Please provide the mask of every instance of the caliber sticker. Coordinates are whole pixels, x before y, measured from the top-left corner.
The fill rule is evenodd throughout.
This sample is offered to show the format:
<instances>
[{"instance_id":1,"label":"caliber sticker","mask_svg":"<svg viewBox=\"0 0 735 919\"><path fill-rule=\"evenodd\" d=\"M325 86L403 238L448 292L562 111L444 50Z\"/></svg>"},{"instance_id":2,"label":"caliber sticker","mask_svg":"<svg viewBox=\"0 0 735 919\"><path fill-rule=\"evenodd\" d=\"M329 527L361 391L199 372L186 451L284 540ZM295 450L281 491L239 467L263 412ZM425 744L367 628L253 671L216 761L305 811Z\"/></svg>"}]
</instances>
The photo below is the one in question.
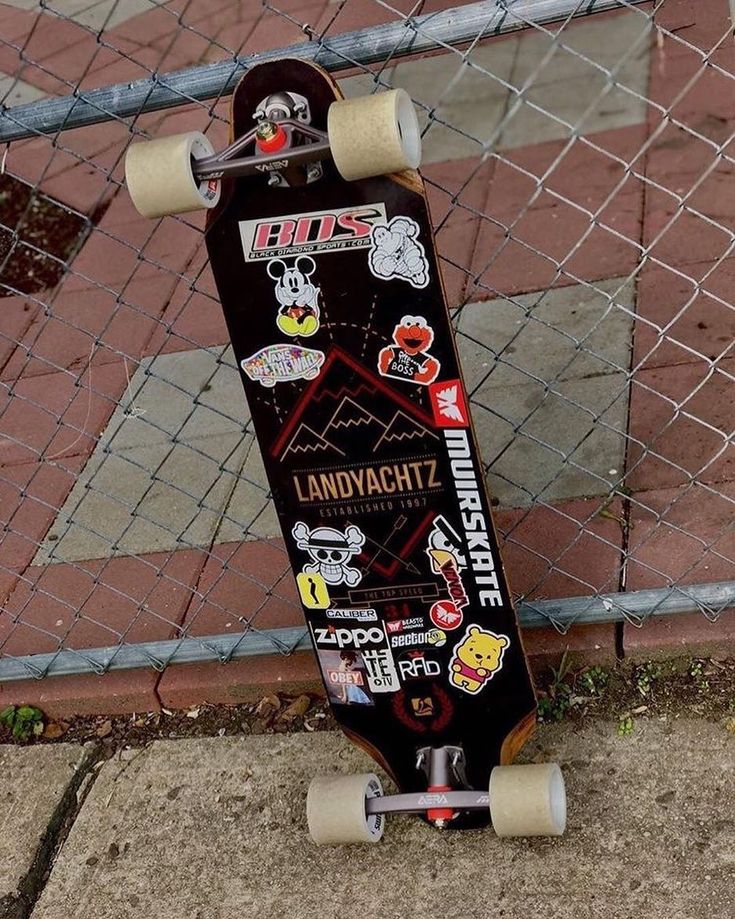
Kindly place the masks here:
<instances>
[{"instance_id":1,"label":"caliber sticker","mask_svg":"<svg viewBox=\"0 0 735 919\"><path fill-rule=\"evenodd\" d=\"M325 609L329 606L330 598L326 582L320 574L314 573L308 573L304 571L296 575L297 586L302 602L307 609Z\"/></svg>"},{"instance_id":2,"label":"caliber sticker","mask_svg":"<svg viewBox=\"0 0 735 919\"><path fill-rule=\"evenodd\" d=\"M293 257L303 254L314 255L371 247L371 231L375 226L387 224L386 211L383 202L321 211L244 221L239 223L242 246L246 262L260 261L275 258Z\"/></svg>"},{"instance_id":3,"label":"caliber sticker","mask_svg":"<svg viewBox=\"0 0 735 919\"><path fill-rule=\"evenodd\" d=\"M376 609L371 608L355 609L336 608L334 609L328 609L326 613L328 619L344 619L353 620L361 622L376 621L378 618Z\"/></svg>"},{"instance_id":4,"label":"caliber sticker","mask_svg":"<svg viewBox=\"0 0 735 919\"><path fill-rule=\"evenodd\" d=\"M282 259L272 259L267 266L268 275L275 281L275 296L279 304L279 308L276 322L279 329L289 336L302 336L307 337L315 334L319 327L320 310L319 305L321 290L311 282L311 277L316 269L316 264L310 256L298 256L290 267Z\"/></svg>"},{"instance_id":5,"label":"caliber sticker","mask_svg":"<svg viewBox=\"0 0 735 919\"><path fill-rule=\"evenodd\" d=\"M397 216L390 220L387 226L374 225L371 234L371 249L369 255L369 267L374 276L382 280L399 279L407 282L415 288L425 288L429 281L429 267L424 248L418 238L420 230L418 224L409 217Z\"/></svg>"},{"instance_id":6,"label":"caliber sticker","mask_svg":"<svg viewBox=\"0 0 735 919\"><path fill-rule=\"evenodd\" d=\"M271 388L280 382L289 382L301 379L310 380L317 376L325 358L324 352L305 348L291 344L275 344L265 347L242 361L240 366L251 380L259 382L265 387Z\"/></svg>"},{"instance_id":7,"label":"caliber sticker","mask_svg":"<svg viewBox=\"0 0 735 919\"><path fill-rule=\"evenodd\" d=\"M509 644L509 639L505 636L484 630L476 625L470 625L459 643L455 646L450 663L449 676L452 685L472 695L479 693L493 676L502 669L504 653Z\"/></svg>"},{"instance_id":8,"label":"caliber sticker","mask_svg":"<svg viewBox=\"0 0 735 919\"><path fill-rule=\"evenodd\" d=\"M318 657L330 700L333 704L352 705L370 705L374 704L367 680L367 675L362 653L357 651L344 650L342 651L325 651L319 652Z\"/></svg>"},{"instance_id":9,"label":"caliber sticker","mask_svg":"<svg viewBox=\"0 0 735 919\"><path fill-rule=\"evenodd\" d=\"M468 427L469 418L462 385L459 379L454 380L434 382L429 387L429 393L435 422L438 427L446 428L459 427Z\"/></svg>"},{"instance_id":10,"label":"caliber sticker","mask_svg":"<svg viewBox=\"0 0 735 919\"><path fill-rule=\"evenodd\" d=\"M378 359L378 371L383 376L429 386L436 378L440 370L440 362L428 352L434 340L434 332L423 317L405 315L395 327L393 333L393 345L386 346L380 351Z\"/></svg>"},{"instance_id":11,"label":"caliber sticker","mask_svg":"<svg viewBox=\"0 0 735 919\"><path fill-rule=\"evenodd\" d=\"M307 551L312 561L303 566L302 572L306 574L318 573L327 584L336 585L344 583L351 587L356 585L362 580L362 572L348 564L352 557L359 554L365 542L365 535L355 526L348 526L344 532L328 527L317 527L311 530L304 522L298 522L293 527L292 534L299 549Z\"/></svg>"}]
</instances>

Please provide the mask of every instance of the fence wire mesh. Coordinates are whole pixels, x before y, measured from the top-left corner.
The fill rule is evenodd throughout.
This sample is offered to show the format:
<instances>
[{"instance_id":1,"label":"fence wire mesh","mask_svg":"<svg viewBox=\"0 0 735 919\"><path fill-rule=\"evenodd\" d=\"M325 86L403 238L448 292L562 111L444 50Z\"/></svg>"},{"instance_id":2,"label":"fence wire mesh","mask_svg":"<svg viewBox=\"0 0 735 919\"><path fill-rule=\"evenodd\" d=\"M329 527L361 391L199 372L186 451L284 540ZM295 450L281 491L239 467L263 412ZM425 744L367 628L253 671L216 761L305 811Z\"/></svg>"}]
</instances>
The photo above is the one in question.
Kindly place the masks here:
<instances>
[{"instance_id":1,"label":"fence wire mesh","mask_svg":"<svg viewBox=\"0 0 735 919\"><path fill-rule=\"evenodd\" d=\"M424 145L423 168L463 366L511 583L526 625L550 624L564 634L576 623L618 620L639 627L657 613L698 609L713 622L735 602L733 406L735 75L731 12L726 0L662 0L650 3L538 0L454 4L437 0L278 0L274 2L115 0L5 1L0 8L0 140L7 140L0 179L0 512L0 674L7 679L196 659L220 659L304 646L304 624L203 246L201 214L146 221L135 213L124 186L122 164L130 141L199 129L221 150L228 141L228 92L247 61L291 45L336 72L346 96L404 87L419 109Z\"/></svg>"}]
</instances>

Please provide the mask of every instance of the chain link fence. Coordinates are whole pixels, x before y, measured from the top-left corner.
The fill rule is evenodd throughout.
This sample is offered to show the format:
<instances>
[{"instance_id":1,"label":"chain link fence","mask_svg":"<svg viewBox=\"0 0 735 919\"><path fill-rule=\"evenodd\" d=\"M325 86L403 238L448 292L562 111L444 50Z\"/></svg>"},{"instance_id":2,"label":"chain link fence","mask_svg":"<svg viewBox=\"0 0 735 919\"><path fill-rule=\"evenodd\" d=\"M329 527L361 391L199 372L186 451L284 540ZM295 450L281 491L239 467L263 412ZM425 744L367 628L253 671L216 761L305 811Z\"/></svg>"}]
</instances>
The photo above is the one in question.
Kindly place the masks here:
<instances>
[{"instance_id":1,"label":"chain link fence","mask_svg":"<svg viewBox=\"0 0 735 919\"><path fill-rule=\"evenodd\" d=\"M0 4L0 139L0 340L0 680L240 657L306 647L305 628L203 246L201 214L147 221L135 214L124 187L122 163L130 141L199 129L221 150L228 140L228 96L242 71L258 59L296 53L332 70L347 96L403 86L415 100L424 133L424 173L471 403L511 582L525 627L552 625L563 634L578 623L619 621L642 627L653 615L698 610L712 622L735 604L734 374L735 55L727 0L629 2L610 0L496 0L454 6L437 0L281 0L260 3L225 0L14 0Z\"/></svg>"}]
</instances>

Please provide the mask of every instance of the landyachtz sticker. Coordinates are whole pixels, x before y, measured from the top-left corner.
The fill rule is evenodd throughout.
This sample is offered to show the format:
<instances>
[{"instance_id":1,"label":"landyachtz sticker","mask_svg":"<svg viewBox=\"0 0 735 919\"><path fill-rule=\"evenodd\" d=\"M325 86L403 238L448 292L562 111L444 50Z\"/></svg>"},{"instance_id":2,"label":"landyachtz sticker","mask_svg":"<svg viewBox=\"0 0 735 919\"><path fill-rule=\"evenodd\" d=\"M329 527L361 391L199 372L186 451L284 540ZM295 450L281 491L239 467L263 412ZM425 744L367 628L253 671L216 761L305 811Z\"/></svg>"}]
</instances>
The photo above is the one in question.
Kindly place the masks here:
<instances>
[{"instance_id":1,"label":"landyachtz sticker","mask_svg":"<svg viewBox=\"0 0 735 919\"><path fill-rule=\"evenodd\" d=\"M470 421L465 401L462 385L460 379L451 380L432 383L429 387L429 394L436 426L444 428L466 427Z\"/></svg>"},{"instance_id":2,"label":"landyachtz sticker","mask_svg":"<svg viewBox=\"0 0 735 919\"><path fill-rule=\"evenodd\" d=\"M317 376L325 358L324 352L313 350L290 344L273 344L263 348L249 357L242 360L240 366L251 380L259 382L265 387L271 388L280 382L289 382L301 379L310 380Z\"/></svg>"},{"instance_id":3,"label":"landyachtz sticker","mask_svg":"<svg viewBox=\"0 0 735 919\"><path fill-rule=\"evenodd\" d=\"M461 641L455 646L449 667L449 677L452 685L472 695L479 693L494 675L502 669L504 653L509 644L509 639L505 636L484 630L476 625L470 625Z\"/></svg>"},{"instance_id":4,"label":"landyachtz sticker","mask_svg":"<svg viewBox=\"0 0 735 919\"><path fill-rule=\"evenodd\" d=\"M386 210L383 202L349 207L238 222L245 261L250 262L303 255L324 254L352 249L371 247L371 231L375 226L387 224Z\"/></svg>"},{"instance_id":5,"label":"landyachtz sticker","mask_svg":"<svg viewBox=\"0 0 735 919\"><path fill-rule=\"evenodd\" d=\"M275 281L275 296L280 305L276 321L280 330L290 336L311 336L318 330L320 313L319 304L321 290L311 282L310 278L316 269L316 264L310 256L299 256L290 268L282 259L272 259L267 266L268 275Z\"/></svg>"},{"instance_id":6,"label":"landyachtz sticker","mask_svg":"<svg viewBox=\"0 0 735 919\"><path fill-rule=\"evenodd\" d=\"M434 341L434 331L427 323L424 317L405 315L395 327L393 333L393 345L389 345L380 350L378 361L378 371L383 376L424 385L430 385L438 376L441 366L439 361L427 351Z\"/></svg>"},{"instance_id":7,"label":"landyachtz sticker","mask_svg":"<svg viewBox=\"0 0 735 919\"><path fill-rule=\"evenodd\" d=\"M383 280L398 279L406 281L415 288L425 288L429 281L429 268L423 245L418 241L419 225L409 217L397 216L390 220L387 226L374 226L371 233L371 247L368 260L370 270L375 277Z\"/></svg>"},{"instance_id":8,"label":"landyachtz sticker","mask_svg":"<svg viewBox=\"0 0 735 919\"><path fill-rule=\"evenodd\" d=\"M311 530L304 522L298 522L293 527L292 534L299 549L307 551L312 560L303 566L302 573L311 574L318 573L327 584L336 585L345 583L349 586L356 586L362 580L362 573L357 569L349 566L347 562L355 555L359 554L365 542L365 535L355 526L348 526L344 532L330 527L317 527Z\"/></svg>"}]
</instances>

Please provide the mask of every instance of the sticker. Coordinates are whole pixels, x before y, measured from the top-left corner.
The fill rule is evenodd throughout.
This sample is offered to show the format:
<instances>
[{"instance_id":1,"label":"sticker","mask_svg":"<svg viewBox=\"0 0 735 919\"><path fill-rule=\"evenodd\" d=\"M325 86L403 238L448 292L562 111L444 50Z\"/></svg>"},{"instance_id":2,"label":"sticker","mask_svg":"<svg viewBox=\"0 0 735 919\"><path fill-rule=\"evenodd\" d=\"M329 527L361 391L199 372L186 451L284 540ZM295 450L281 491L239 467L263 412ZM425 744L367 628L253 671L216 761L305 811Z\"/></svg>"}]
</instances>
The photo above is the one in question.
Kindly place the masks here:
<instances>
[{"instance_id":1,"label":"sticker","mask_svg":"<svg viewBox=\"0 0 735 919\"><path fill-rule=\"evenodd\" d=\"M330 624L326 626L318 626L311 623L311 628L314 642L318 649L329 648L357 650L369 646L386 645L386 636L382 624L366 628L360 627L352 628L340 627Z\"/></svg>"},{"instance_id":2,"label":"sticker","mask_svg":"<svg viewBox=\"0 0 735 919\"><path fill-rule=\"evenodd\" d=\"M371 247L371 231L375 226L387 224L386 210L383 202L335 209L239 222L241 240L246 263L274 258L293 257L303 254L324 254L352 249Z\"/></svg>"},{"instance_id":3,"label":"sticker","mask_svg":"<svg viewBox=\"0 0 735 919\"><path fill-rule=\"evenodd\" d=\"M387 692L396 692L401 688L393 656L389 648L364 651L363 656L367 674L368 684L372 692L376 693Z\"/></svg>"},{"instance_id":4,"label":"sticker","mask_svg":"<svg viewBox=\"0 0 735 919\"><path fill-rule=\"evenodd\" d=\"M510 642L506 636L484 630L476 625L470 625L461 641L455 646L450 663L449 674L452 685L472 695L479 693L494 675L502 669L504 653Z\"/></svg>"},{"instance_id":5,"label":"sticker","mask_svg":"<svg viewBox=\"0 0 735 919\"><path fill-rule=\"evenodd\" d=\"M328 609L326 614L328 618L337 619L350 619L358 621L378 621L377 610L371 608L363 609L342 609L336 608L334 609Z\"/></svg>"},{"instance_id":6,"label":"sticker","mask_svg":"<svg viewBox=\"0 0 735 919\"><path fill-rule=\"evenodd\" d=\"M317 376L325 358L324 352L289 344L273 344L262 349L240 362L240 366L250 379L270 388L281 382L289 382L301 379L310 380Z\"/></svg>"},{"instance_id":7,"label":"sticker","mask_svg":"<svg viewBox=\"0 0 735 919\"><path fill-rule=\"evenodd\" d=\"M268 262L267 271L269 277L275 281L275 296L280 306L276 321L278 328L287 335L308 337L316 333L319 327L319 301L322 291L309 280L316 269L315 261L309 256L298 256L290 268L282 259L274 259Z\"/></svg>"},{"instance_id":8,"label":"sticker","mask_svg":"<svg viewBox=\"0 0 735 919\"><path fill-rule=\"evenodd\" d=\"M329 606L330 600L327 586L324 579L320 574L301 572L296 575L297 585L302 602L305 607L311 609L324 609Z\"/></svg>"},{"instance_id":9,"label":"sticker","mask_svg":"<svg viewBox=\"0 0 735 919\"><path fill-rule=\"evenodd\" d=\"M463 612L450 600L441 600L433 604L430 611L430 618L433 624L438 628L444 630L453 630L457 628L462 624L463 618Z\"/></svg>"},{"instance_id":10,"label":"sticker","mask_svg":"<svg viewBox=\"0 0 735 919\"><path fill-rule=\"evenodd\" d=\"M368 685L366 669L362 654L356 651L346 650L342 651L324 651L317 653L326 686L330 702L334 704L351 705L374 705L372 695Z\"/></svg>"},{"instance_id":11,"label":"sticker","mask_svg":"<svg viewBox=\"0 0 735 919\"><path fill-rule=\"evenodd\" d=\"M434 573L442 576L452 601L450 606L446 607L446 612L459 612L470 602L462 578L461 572L466 566L466 559L461 549L462 545L461 538L444 516L438 515L433 522L433 528L430 534L426 551L430 561L431 569ZM432 609L437 618L432 615L432 620L437 627L444 624L436 620L445 611L436 603ZM450 614L449 619L455 623L450 628L456 628L462 623L461 615L457 622Z\"/></svg>"},{"instance_id":12,"label":"sticker","mask_svg":"<svg viewBox=\"0 0 735 919\"><path fill-rule=\"evenodd\" d=\"M303 566L302 572L308 574L319 573L326 583L331 585L346 584L351 587L359 584L363 574L357 569L349 566L347 562L360 552L365 542L365 535L355 526L348 526L344 533L329 527L317 527L312 530L303 522L298 522L293 527L292 534L299 549L307 551L312 560Z\"/></svg>"},{"instance_id":13,"label":"sticker","mask_svg":"<svg viewBox=\"0 0 735 919\"><path fill-rule=\"evenodd\" d=\"M448 693L438 683L430 683L425 685L420 683L421 691L411 691L405 688L395 695L392 701L393 712L405 727L417 733L440 732L446 729L450 722L454 713L454 706Z\"/></svg>"},{"instance_id":14,"label":"sticker","mask_svg":"<svg viewBox=\"0 0 735 919\"><path fill-rule=\"evenodd\" d=\"M398 661L398 665L402 681L434 677L439 676L441 668L439 663L435 660L426 657L423 652L417 651L411 651L402 659Z\"/></svg>"},{"instance_id":15,"label":"sticker","mask_svg":"<svg viewBox=\"0 0 735 919\"><path fill-rule=\"evenodd\" d=\"M430 385L429 392L435 423L441 428L468 427L469 419L462 383L459 379L454 380L435 382Z\"/></svg>"},{"instance_id":16,"label":"sticker","mask_svg":"<svg viewBox=\"0 0 735 919\"><path fill-rule=\"evenodd\" d=\"M386 622L387 633L391 634L400 632L407 630L422 628L424 625L424 618L420 616L403 619L400 619Z\"/></svg>"},{"instance_id":17,"label":"sticker","mask_svg":"<svg viewBox=\"0 0 735 919\"><path fill-rule=\"evenodd\" d=\"M440 629L435 628L427 631L422 631L394 634L390 636L390 643L392 648L403 648L424 645L428 645L436 647L442 647L446 642L446 634Z\"/></svg>"},{"instance_id":18,"label":"sticker","mask_svg":"<svg viewBox=\"0 0 735 919\"><path fill-rule=\"evenodd\" d=\"M434 332L423 317L405 315L395 327L393 333L393 345L386 346L380 351L378 359L378 371L383 376L429 386L436 378L440 370L440 362L427 352L434 339Z\"/></svg>"},{"instance_id":19,"label":"sticker","mask_svg":"<svg viewBox=\"0 0 735 919\"><path fill-rule=\"evenodd\" d=\"M368 258L369 268L375 277L383 280L398 279L406 281L415 288L425 288L429 281L429 268L423 244L418 241L419 225L409 217L398 216L391 219L387 226L374 226L371 233L372 246Z\"/></svg>"}]
</instances>

